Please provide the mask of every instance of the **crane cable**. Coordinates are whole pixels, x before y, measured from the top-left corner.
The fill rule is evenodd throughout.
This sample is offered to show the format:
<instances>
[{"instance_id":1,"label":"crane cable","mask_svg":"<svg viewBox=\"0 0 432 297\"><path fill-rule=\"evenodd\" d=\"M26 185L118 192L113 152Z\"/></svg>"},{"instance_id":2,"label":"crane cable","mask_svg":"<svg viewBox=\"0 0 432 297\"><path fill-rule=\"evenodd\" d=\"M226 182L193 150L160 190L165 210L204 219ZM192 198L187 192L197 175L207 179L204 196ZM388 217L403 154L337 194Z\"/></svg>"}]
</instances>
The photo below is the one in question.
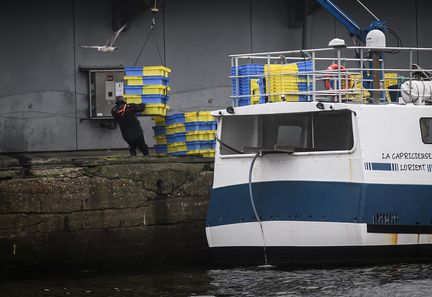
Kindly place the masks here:
<instances>
[{"instance_id":1,"label":"crane cable","mask_svg":"<svg viewBox=\"0 0 432 297\"><path fill-rule=\"evenodd\" d=\"M154 31L154 30L156 23L156 14L160 11L157 7L157 0L154 1L154 5L150 10L153 16L152 17L151 26L150 24L150 29L147 35L144 43L140 50L140 51L134 63L134 66L136 66L139 60L144 49L149 41L151 36ZM158 43L157 37L154 33L153 35L156 46L158 54L161 64L164 64Z\"/></svg>"}]
</instances>

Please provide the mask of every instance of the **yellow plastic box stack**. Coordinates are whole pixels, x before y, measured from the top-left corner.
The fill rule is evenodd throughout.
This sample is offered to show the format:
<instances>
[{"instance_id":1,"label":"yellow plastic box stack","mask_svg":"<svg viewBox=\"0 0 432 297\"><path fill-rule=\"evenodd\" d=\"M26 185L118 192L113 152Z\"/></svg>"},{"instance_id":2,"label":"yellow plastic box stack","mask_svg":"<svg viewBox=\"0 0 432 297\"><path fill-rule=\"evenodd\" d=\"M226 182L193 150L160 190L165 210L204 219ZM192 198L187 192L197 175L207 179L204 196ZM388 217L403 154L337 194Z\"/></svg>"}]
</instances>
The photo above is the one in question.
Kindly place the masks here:
<instances>
[{"instance_id":1,"label":"yellow plastic box stack","mask_svg":"<svg viewBox=\"0 0 432 297\"><path fill-rule=\"evenodd\" d=\"M266 78L266 92L274 95L269 96L269 102L294 101L307 101L307 96L295 94L292 93L304 92L311 89L311 84L307 79L307 75L301 75L301 72L305 72L313 70L311 60L287 64L264 64L264 71Z\"/></svg>"},{"instance_id":2,"label":"yellow plastic box stack","mask_svg":"<svg viewBox=\"0 0 432 297\"><path fill-rule=\"evenodd\" d=\"M190 155L200 155L206 157L214 157L215 136L216 124L212 115L208 112L198 111L200 112L188 112L166 116L166 128L167 150L168 154L175 156Z\"/></svg>"},{"instance_id":3,"label":"yellow plastic box stack","mask_svg":"<svg viewBox=\"0 0 432 297\"><path fill-rule=\"evenodd\" d=\"M361 85L361 75L359 74L353 74L349 76L350 81L350 88L354 89L358 92L362 92L363 93L351 95L347 98L354 100L354 101L359 100L360 100L361 97L366 98L372 97L371 96L370 92ZM389 85L390 86L398 85L398 74L396 73L385 73L384 76L384 88L389 89ZM386 99L391 102L390 92L387 90L386 93Z\"/></svg>"},{"instance_id":4,"label":"yellow plastic box stack","mask_svg":"<svg viewBox=\"0 0 432 297\"><path fill-rule=\"evenodd\" d=\"M153 127L155 144L154 148L157 155L170 155L174 156L197 155L205 157L213 158L215 153L215 144L216 122L208 111L200 111L196 112L188 112L164 116L151 116L155 124Z\"/></svg>"},{"instance_id":5,"label":"yellow plastic box stack","mask_svg":"<svg viewBox=\"0 0 432 297\"><path fill-rule=\"evenodd\" d=\"M388 89L389 89L390 86L398 85L398 74L396 73L385 73L384 76L384 81L385 89ZM391 100L390 92L387 90L386 93L386 97L388 101L392 101Z\"/></svg>"},{"instance_id":6,"label":"yellow plastic box stack","mask_svg":"<svg viewBox=\"0 0 432 297\"><path fill-rule=\"evenodd\" d=\"M186 133L187 149L187 155L200 155L207 158L214 158L215 154L216 132L217 125L214 118L209 111L202 111L198 112L185 112L185 119L186 131L190 131ZM197 149L193 148L194 143L198 143L196 142L201 142L201 148Z\"/></svg>"},{"instance_id":7,"label":"yellow plastic box stack","mask_svg":"<svg viewBox=\"0 0 432 297\"><path fill-rule=\"evenodd\" d=\"M171 69L163 66L146 66L142 67L133 67L125 68L125 73L124 80L125 84L124 89L124 97L128 103L143 103L147 105L142 115L153 115L166 116L169 107L167 103L169 99L169 95L170 87L168 86L170 81L169 76Z\"/></svg>"},{"instance_id":8,"label":"yellow plastic box stack","mask_svg":"<svg viewBox=\"0 0 432 297\"><path fill-rule=\"evenodd\" d=\"M154 134L153 138L154 138L156 144L154 146L155 151L156 155L162 156L167 155L167 146L166 131L166 127L165 116L152 116L152 120L153 120L155 124L152 128L153 128Z\"/></svg>"}]
</instances>

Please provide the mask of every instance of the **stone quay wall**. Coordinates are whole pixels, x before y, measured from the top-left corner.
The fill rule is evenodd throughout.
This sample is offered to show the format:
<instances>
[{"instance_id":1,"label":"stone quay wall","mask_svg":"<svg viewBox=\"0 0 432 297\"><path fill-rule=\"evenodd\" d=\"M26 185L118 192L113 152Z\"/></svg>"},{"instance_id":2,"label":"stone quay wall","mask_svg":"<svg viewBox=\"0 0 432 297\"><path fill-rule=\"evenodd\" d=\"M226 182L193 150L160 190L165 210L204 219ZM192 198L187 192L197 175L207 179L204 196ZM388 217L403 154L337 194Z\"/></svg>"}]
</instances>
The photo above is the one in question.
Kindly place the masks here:
<instances>
[{"instance_id":1,"label":"stone quay wall","mask_svg":"<svg viewBox=\"0 0 432 297\"><path fill-rule=\"evenodd\" d=\"M83 158L73 159L67 162L56 160L32 161L32 166L23 174L23 169L13 163L0 165L0 267L6 267L97 267L140 266L164 264L204 264L209 262L208 248L205 235L205 220L213 179L213 160L193 158L108 158Z\"/></svg>"}]
</instances>

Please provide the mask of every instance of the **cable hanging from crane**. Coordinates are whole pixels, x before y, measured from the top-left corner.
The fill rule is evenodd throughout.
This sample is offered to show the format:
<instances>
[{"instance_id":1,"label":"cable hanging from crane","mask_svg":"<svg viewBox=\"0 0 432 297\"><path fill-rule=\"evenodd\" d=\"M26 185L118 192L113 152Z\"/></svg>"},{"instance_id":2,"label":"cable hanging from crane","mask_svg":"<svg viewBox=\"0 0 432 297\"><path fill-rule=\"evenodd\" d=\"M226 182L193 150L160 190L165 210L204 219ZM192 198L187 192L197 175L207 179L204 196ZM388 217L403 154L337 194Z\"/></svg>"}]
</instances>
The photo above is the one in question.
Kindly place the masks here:
<instances>
[{"instance_id":1,"label":"cable hanging from crane","mask_svg":"<svg viewBox=\"0 0 432 297\"><path fill-rule=\"evenodd\" d=\"M145 39L143 46L142 46L138 55L134 63L134 66L136 66L139 60L144 49L149 41L151 36L154 31L156 23L156 14L160 11L157 7L157 0L155 0L153 6L150 10L152 14L152 19L149 32ZM153 34L154 40L155 41L158 54L161 64L164 64L160 50L157 38L155 34Z\"/></svg>"}]
</instances>

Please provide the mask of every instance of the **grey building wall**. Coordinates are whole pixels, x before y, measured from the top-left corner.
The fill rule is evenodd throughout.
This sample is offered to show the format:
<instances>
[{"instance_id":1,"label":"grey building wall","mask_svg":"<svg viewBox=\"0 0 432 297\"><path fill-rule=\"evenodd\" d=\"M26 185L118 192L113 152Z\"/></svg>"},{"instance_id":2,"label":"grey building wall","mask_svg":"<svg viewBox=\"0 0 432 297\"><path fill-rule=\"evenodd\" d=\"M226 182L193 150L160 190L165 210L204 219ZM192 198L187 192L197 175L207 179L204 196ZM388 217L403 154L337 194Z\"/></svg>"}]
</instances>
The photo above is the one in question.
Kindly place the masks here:
<instances>
[{"instance_id":1,"label":"grey building wall","mask_svg":"<svg viewBox=\"0 0 432 297\"><path fill-rule=\"evenodd\" d=\"M88 97L87 74L78 71L78 66L133 65L149 31L151 16L147 13L130 24L128 30L122 33L117 41L119 50L109 55L81 48L79 44L103 44L112 32L112 7L110 1L102 0L54 0L32 1L19 0L5 3L0 13L0 27L2 39L0 50L2 70L0 74L0 152L12 152L122 148L126 147L118 129L101 128L100 122L88 120ZM228 78L230 66L228 55L234 53L284 50L300 48L302 44L302 28L294 29L288 27L292 0L222 0L218 1L202 0L166 0L157 16L155 32L156 38L150 39L137 65L159 65L164 63L172 69L171 113L196 110L212 110L230 105L231 86ZM432 46L432 39L428 33L431 23L429 15L432 3L426 0L404 1L364 1L362 1L399 34L406 46ZM350 41L345 28L323 9L313 11L308 44L312 47L325 47L329 40L337 36ZM363 26L367 26L372 19L355 1L339 1L338 4ZM147 141L152 144L152 121L148 118L141 118ZM427 65L432 62L425 57L418 57L421 64ZM396 57L389 57L389 63L395 63Z\"/></svg>"}]
</instances>

